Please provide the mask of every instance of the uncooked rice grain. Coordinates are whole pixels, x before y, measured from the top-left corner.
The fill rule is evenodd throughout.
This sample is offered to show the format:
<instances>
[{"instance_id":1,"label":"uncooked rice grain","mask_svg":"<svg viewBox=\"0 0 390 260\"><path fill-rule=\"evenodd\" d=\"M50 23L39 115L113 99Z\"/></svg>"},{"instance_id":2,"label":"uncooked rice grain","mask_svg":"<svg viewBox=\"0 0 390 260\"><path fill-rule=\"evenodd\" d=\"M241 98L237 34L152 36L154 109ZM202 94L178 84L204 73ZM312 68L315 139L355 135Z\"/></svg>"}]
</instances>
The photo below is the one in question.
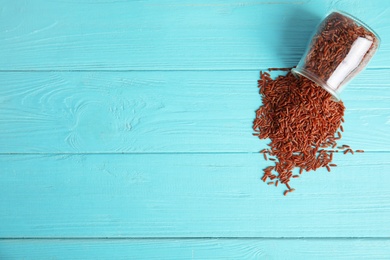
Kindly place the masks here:
<instances>
[{"instance_id":1,"label":"uncooked rice grain","mask_svg":"<svg viewBox=\"0 0 390 260\"><path fill-rule=\"evenodd\" d=\"M263 181L276 179L275 187L279 181L287 186L284 196L293 191L289 184L291 178L296 178L300 175L293 175L294 168L300 168L299 174L324 167L330 172L330 166L337 166L331 163L335 152L339 150L331 150L337 146L336 140L341 139L341 129L345 108L342 101L335 102L329 93L311 81L303 77L296 78L290 71L285 75L272 79L270 74L262 71L258 83L262 100L262 105L256 112L256 117L253 123L253 129L260 139L270 139L269 148L260 151L267 161L267 152L270 156L278 158L274 165L264 169ZM353 152L349 146L343 144L344 153Z\"/></svg>"}]
</instances>

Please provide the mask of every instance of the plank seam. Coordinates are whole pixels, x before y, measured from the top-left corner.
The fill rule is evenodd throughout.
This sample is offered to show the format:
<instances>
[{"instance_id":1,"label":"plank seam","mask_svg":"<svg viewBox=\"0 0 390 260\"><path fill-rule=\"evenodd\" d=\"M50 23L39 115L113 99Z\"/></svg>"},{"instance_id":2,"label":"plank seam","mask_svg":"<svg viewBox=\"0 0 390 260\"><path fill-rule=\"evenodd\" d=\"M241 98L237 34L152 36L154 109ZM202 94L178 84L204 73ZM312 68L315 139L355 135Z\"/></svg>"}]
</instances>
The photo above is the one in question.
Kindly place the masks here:
<instances>
[{"instance_id":1,"label":"plank seam","mask_svg":"<svg viewBox=\"0 0 390 260\"><path fill-rule=\"evenodd\" d=\"M15 153L9 152L11 153L0 153L0 156L4 156L11 155L9 156L19 155L23 156L24 155L39 155L43 156L48 155L188 155L208 155L206 154L215 155L221 155L225 154L229 155L242 154L259 154L259 152L96 152L74 153L69 152L53 153L44 153L34 152L28 153L30 152L24 153ZM365 153L371 153L375 154L380 153L390 153L390 150L384 151L378 150L380 151L369 151L365 150Z\"/></svg>"},{"instance_id":2,"label":"plank seam","mask_svg":"<svg viewBox=\"0 0 390 260\"><path fill-rule=\"evenodd\" d=\"M305 237L300 237L0 237L0 241L9 240L216 240L214 239L223 240L238 240L236 239L245 240L306 240L362 240L360 239L369 240L390 240L390 237L336 237Z\"/></svg>"},{"instance_id":3,"label":"plank seam","mask_svg":"<svg viewBox=\"0 0 390 260\"><path fill-rule=\"evenodd\" d=\"M206 69L167 69L102 69L98 70L88 69L73 69L75 70L69 69L70 70L62 69L40 69L34 70L30 69L22 70L24 69L16 70L0 70L0 72L9 73L23 73L30 72L34 73L45 72L207 72L211 71L220 72L230 72L234 71L241 72L247 72L265 70L269 69L268 68L244 69ZM371 67L364 70L389 70L390 67Z\"/></svg>"}]
</instances>

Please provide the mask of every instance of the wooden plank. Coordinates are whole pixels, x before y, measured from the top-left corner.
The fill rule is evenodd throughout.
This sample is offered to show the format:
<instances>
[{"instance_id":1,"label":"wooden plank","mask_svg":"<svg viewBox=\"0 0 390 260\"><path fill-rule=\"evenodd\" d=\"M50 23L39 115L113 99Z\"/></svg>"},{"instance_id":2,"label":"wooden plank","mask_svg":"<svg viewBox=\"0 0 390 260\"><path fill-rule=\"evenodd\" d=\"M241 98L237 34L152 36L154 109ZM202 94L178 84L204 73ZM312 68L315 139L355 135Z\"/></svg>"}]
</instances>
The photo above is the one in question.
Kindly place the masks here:
<instances>
[{"instance_id":1,"label":"wooden plank","mask_svg":"<svg viewBox=\"0 0 390 260\"><path fill-rule=\"evenodd\" d=\"M0 153L139 153L162 152L256 152L262 149L268 141L260 141L252 135L252 123L255 116L254 112L261 103L257 87L258 71L203 71L193 72L183 71L181 72L58 72L0 73ZM372 151L388 151L390 139L389 123L390 113L390 70L367 70L348 87L343 94L344 101L347 108L345 130L342 141L358 149L364 149Z\"/></svg>"},{"instance_id":2,"label":"wooden plank","mask_svg":"<svg viewBox=\"0 0 390 260\"><path fill-rule=\"evenodd\" d=\"M5 259L70 259L74 260L81 259L188 259L313 259L390 259L390 239L384 239L132 239L116 240L110 239L88 240L63 240L0 240L0 258Z\"/></svg>"},{"instance_id":3,"label":"wooden plank","mask_svg":"<svg viewBox=\"0 0 390 260\"><path fill-rule=\"evenodd\" d=\"M293 66L297 64L313 30L322 17L331 10L340 9L355 15L375 29L382 38L381 50L369 66L373 68L389 68L390 35L387 30L390 19L390 3L386 1L374 0L367 4L367 0L345 1L323 0L250 0L243 2L228 0L211 2L206 0L186 2L169 0L162 2L158 0L145 1L88 0L52 1L38 0L30 1L2 0L0 22L0 70L164 70L255 69L271 66Z\"/></svg>"},{"instance_id":4,"label":"wooden plank","mask_svg":"<svg viewBox=\"0 0 390 260\"><path fill-rule=\"evenodd\" d=\"M4 238L103 237L291 237L389 237L390 202L389 175L390 168L389 153L365 153L352 155L337 154L334 159L338 166L329 173L323 169L305 174L289 183L297 190L286 197L282 195L285 188L282 184L277 187L268 186L260 181L261 169L269 165L259 154L159 154L109 155L105 154L85 155L0 155L0 237Z\"/></svg>"}]
</instances>

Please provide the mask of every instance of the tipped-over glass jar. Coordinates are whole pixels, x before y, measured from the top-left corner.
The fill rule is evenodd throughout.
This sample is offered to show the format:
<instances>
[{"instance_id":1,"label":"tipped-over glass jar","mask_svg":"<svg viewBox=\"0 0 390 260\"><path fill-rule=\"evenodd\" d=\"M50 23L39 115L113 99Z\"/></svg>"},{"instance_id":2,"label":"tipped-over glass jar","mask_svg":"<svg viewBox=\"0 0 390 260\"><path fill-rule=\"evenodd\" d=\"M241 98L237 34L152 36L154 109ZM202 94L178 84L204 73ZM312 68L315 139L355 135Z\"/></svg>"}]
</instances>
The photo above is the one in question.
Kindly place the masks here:
<instances>
[{"instance_id":1,"label":"tipped-over glass jar","mask_svg":"<svg viewBox=\"0 0 390 260\"><path fill-rule=\"evenodd\" d=\"M306 51L298 65L292 71L296 76L301 75L313 81L332 94L335 99L339 101L341 92L346 83L363 70L378 48L380 43L380 39L374 31L357 19L343 12L335 11L327 16L318 26L312 39L308 46Z\"/></svg>"}]
</instances>

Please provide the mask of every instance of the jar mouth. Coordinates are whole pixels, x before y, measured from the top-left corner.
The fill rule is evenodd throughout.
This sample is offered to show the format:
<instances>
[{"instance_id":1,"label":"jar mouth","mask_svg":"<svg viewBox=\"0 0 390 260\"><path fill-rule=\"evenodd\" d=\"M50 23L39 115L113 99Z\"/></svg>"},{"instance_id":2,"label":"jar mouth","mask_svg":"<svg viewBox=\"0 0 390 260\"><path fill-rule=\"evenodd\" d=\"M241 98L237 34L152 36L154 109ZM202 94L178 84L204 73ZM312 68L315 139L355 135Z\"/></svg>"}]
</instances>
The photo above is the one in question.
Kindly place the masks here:
<instances>
[{"instance_id":1,"label":"jar mouth","mask_svg":"<svg viewBox=\"0 0 390 260\"><path fill-rule=\"evenodd\" d=\"M300 68L294 68L290 71L292 72L294 76L302 76L312 81L332 95L332 99L337 102L340 101L340 97L338 93L329 86L327 84L312 73L304 69Z\"/></svg>"},{"instance_id":2,"label":"jar mouth","mask_svg":"<svg viewBox=\"0 0 390 260\"><path fill-rule=\"evenodd\" d=\"M365 29L373 34L377 40L377 50L379 47L381 42L381 38L379 36L372 28L362 21L354 16L350 14L343 11L337 10L333 10L329 13L337 13L346 17L347 17L352 20L359 25L365 28Z\"/></svg>"}]
</instances>

